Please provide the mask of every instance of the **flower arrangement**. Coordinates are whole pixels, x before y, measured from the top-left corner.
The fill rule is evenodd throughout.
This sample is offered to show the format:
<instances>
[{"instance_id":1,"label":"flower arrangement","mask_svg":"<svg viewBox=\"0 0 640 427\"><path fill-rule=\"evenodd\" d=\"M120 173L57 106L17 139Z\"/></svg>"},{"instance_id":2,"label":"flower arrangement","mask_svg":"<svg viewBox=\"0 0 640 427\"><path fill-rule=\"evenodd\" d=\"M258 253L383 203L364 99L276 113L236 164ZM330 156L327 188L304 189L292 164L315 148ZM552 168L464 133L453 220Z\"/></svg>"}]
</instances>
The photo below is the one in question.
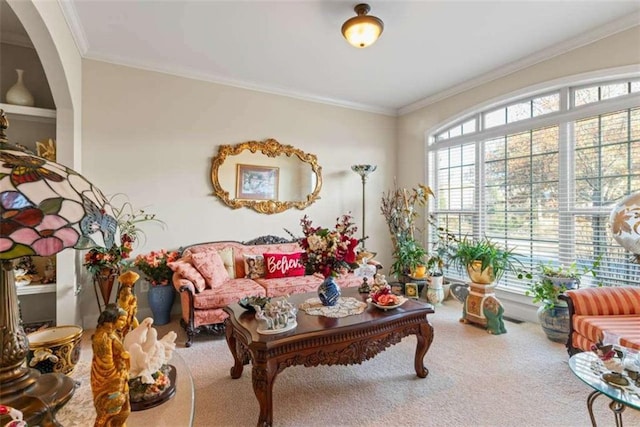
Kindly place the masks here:
<instances>
[{"instance_id":1,"label":"flower arrangement","mask_svg":"<svg viewBox=\"0 0 640 427\"><path fill-rule=\"evenodd\" d=\"M126 259L128 258L132 250L133 239L128 234L121 234L121 241L119 245L114 244L110 249L100 248L94 248L90 250L85 254L83 266L93 275L94 275L106 268L111 269L118 269L120 264Z\"/></svg>"},{"instance_id":2,"label":"flower arrangement","mask_svg":"<svg viewBox=\"0 0 640 427\"><path fill-rule=\"evenodd\" d=\"M332 276L336 277L342 269L351 267L356 261L356 250L359 240L353 237L358 228L353 224L351 214L346 214L336 219L336 225L334 230L320 227L313 227L312 222L306 214L300 221L304 235L299 242L304 251L301 258L307 269L321 274L326 278Z\"/></svg>"},{"instance_id":3,"label":"flower arrangement","mask_svg":"<svg viewBox=\"0 0 640 427\"><path fill-rule=\"evenodd\" d=\"M159 251L152 251L146 255L141 254L136 257L133 265L140 270L146 277L145 278L154 286L168 284L173 272L167 264L176 260L180 257L180 253L176 251L167 252L164 248Z\"/></svg>"},{"instance_id":4,"label":"flower arrangement","mask_svg":"<svg viewBox=\"0 0 640 427\"><path fill-rule=\"evenodd\" d=\"M156 218L154 214L149 214L142 210L135 210L129 201L124 201L118 208L114 204L115 200L124 195L120 194L116 194L108 200L111 205L120 231L120 240L119 244L114 244L110 249L102 248L93 248L85 254L83 265L93 276L105 268L119 271L121 266L126 266L129 256L133 249L133 245L139 238L144 237L144 232L138 226L144 222L154 222L164 225L164 222Z\"/></svg>"}]
</instances>

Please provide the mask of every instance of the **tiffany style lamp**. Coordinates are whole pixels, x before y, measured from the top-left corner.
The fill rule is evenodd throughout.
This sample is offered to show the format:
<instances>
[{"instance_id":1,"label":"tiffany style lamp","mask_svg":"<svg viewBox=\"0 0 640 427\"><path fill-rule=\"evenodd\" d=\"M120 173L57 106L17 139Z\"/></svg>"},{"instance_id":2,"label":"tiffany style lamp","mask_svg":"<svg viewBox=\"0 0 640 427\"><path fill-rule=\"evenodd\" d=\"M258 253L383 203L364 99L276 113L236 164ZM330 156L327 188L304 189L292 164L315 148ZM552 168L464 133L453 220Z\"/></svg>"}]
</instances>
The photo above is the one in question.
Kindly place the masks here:
<instances>
[{"instance_id":1,"label":"tiffany style lamp","mask_svg":"<svg viewBox=\"0 0 640 427\"><path fill-rule=\"evenodd\" d=\"M70 248L82 249L98 246L111 247L115 241L119 241L119 231L111 207L102 193L81 175L63 165L36 156L8 142L5 132L8 126L4 111L0 109L0 316L0 341L2 348L0 355L0 403L21 410L28 425L57 425L54 413L71 398L76 384L68 377L59 373L42 374L24 365L29 351L29 343L20 320L12 260L24 256L49 256Z\"/></svg>"}]
</instances>

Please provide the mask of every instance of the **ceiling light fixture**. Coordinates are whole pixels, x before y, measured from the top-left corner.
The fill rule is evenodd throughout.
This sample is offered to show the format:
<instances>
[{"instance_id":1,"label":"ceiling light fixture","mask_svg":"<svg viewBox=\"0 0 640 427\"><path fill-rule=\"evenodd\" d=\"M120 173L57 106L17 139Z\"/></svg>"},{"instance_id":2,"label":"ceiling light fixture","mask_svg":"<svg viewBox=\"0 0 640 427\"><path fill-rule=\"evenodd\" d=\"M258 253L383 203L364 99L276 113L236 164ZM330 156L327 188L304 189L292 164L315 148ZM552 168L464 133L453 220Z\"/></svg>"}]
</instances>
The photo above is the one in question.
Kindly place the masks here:
<instances>
[{"instance_id":1,"label":"ceiling light fixture","mask_svg":"<svg viewBox=\"0 0 640 427\"><path fill-rule=\"evenodd\" d=\"M355 6L354 10L358 15L349 19L344 23L341 30L343 35L348 42L355 47L360 48L365 48L374 43L378 39L382 32L384 27L383 21L376 17L367 15L370 10L370 5L362 3Z\"/></svg>"}]
</instances>

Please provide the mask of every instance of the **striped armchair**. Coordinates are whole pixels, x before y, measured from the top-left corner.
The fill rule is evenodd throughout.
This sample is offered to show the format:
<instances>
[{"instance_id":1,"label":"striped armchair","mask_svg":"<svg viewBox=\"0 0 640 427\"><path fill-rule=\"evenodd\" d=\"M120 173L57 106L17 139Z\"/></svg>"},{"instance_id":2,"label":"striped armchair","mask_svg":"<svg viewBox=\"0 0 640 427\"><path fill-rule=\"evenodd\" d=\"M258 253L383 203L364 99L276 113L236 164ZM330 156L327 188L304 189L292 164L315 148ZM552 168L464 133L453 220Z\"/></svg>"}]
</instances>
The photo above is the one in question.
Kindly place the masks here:
<instances>
[{"instance_id":1,"label":"striped armchair","mask_svg":"<svg viewBox=\"0 0 640 427\"><path fill-rule=\"evenodd\" d=\"M640 287L598 287L570 290L559 297L568 302L570 321L570 332L567 344L567 349L570 355L583 351L588 351L594 343L600 343L603 338L603 330L620 336L620 345L633 348L640 349Z\"/></svg>"}]
</instances>

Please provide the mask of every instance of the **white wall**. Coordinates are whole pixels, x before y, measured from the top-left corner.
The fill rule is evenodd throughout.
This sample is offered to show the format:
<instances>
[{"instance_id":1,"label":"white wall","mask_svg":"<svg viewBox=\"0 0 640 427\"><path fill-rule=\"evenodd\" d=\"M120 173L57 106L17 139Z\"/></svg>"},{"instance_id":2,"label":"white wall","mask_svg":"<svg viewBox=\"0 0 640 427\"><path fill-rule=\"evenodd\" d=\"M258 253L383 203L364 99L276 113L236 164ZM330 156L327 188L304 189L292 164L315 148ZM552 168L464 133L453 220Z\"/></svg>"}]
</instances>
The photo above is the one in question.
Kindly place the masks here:
<instances>
[{"instance_id":1,"label":"white wall","mask_svg":"<svg viewBox=\"0 0 640 427\"><path fill-rule=\"evenodd\" d=\"M337 216L352 210L357 224L361 224L362 187L360 176L350 170L351 164L364 163L378 164L378 170L370 176L367 185L367 232L371 237L366 247L380 253L380 258L386 265L390 264L391 243L384 219L379 212L379 202L382 192L392 185L396 161L396 118L231 87L90 60L83 60L83 163L85 176L107 193L126 193L135 206L157 214L167 225L166 232L153 225L146 227L147 241L135 253L163 248L172 249L199 242L219 240L247 240L266 234L286 236L283 227L300 236L299 220L307 213L315 224L332 227ZM323 174L322 198L303 211L293 210L273 215L264 215L248 209L232 210L213 196L210 177L211 161L220 144L235 144L250 140L261 140L271 138L317 155ZM85 313L97 310L93 292L85 289L82 306ZM146 307L146 295L140 295L139 304Z\"/></svg>"}]
</instances>

